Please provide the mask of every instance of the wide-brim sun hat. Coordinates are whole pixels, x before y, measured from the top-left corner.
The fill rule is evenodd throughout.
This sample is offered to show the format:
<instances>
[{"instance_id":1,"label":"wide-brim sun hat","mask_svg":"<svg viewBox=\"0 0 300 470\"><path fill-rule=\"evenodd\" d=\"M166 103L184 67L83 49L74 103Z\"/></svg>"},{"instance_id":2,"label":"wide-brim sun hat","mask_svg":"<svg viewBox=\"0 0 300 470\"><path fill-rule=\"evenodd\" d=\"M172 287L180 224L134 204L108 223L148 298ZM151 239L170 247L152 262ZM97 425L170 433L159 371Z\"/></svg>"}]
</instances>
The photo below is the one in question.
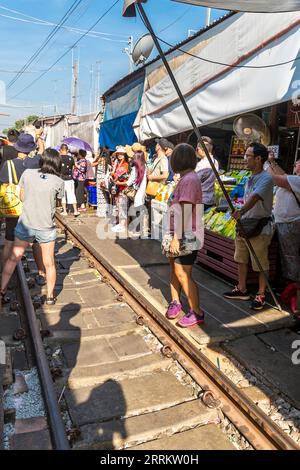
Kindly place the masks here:
<instances>
[{"instance_id":1,"label":"wide-brim sun hat","mask_svg":"<svg viewBox=\"0 0 300 470\"><path fill-rule=\"evenodd\" d=\"M126 154L127 152L125 147L123 146L117 146L115 152L113 153L118 154Z\"/></svg>"},{"instance_id":2,"label":"wide-brim sun hat","mask_svg":"<svg viewBox=\"0 0 300 470\"><path fill-rule=\"evenodd\" d=\"M132 145L133 146L126 145L126 152L129 158L133 158L135 153L136 152L140 151L144 152L145 158L147 160L149 155L145 146L137 142Z\"/></svg>"},{"instance_id":3,"label":"wide-brim sun hat","mask_svg":"<svg viewBox=\"0 0 300 470\"><path fill-rule=\"evenodd\" d=\"M36 149L36 145L33 136L30 134L20 134L18 138L18 139L14 145L15 149L19 152L24 153L29 153Z\"/></svg>"}]
</instances>

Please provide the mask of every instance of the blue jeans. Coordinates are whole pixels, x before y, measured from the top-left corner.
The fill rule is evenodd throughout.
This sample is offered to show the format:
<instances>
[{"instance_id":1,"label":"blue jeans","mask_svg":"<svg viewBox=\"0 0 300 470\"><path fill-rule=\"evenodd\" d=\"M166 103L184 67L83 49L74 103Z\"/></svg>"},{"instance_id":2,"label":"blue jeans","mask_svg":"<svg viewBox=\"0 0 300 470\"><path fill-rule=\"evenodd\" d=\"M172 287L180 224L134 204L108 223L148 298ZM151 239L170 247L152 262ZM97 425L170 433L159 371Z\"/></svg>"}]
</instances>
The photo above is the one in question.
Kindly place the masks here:
<instances>
[{"instance_id":1,"label":"blue jeans","mask_svg":"<svg viewBox=\"0 0 300 470\"><path fill-rule=\"evenodd\" d=\"M15 228L15 237L22 241L26 241L31 243L35 241L39 243L48 243L56 240L56 228L51 229L47 230L37 230L26 226L20 221Z\"/></svg>"}]
</instances>

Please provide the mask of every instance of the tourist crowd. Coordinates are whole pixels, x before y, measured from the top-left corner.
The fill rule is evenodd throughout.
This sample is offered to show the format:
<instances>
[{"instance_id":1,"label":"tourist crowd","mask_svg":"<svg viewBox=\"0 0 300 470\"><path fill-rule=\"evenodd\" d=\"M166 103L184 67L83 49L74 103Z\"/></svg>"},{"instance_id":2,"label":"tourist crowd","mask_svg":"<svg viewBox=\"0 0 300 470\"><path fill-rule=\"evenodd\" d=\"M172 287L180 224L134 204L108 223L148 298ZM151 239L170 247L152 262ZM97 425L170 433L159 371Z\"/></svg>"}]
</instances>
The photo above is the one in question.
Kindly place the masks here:
<instances>
[{"instance_id":1,"label":"tourist crowd","mask_svg":"<svg viewBox=\"0 0 300 470\"><path fill-rule=\"evenodd\" d=\"M151 225L151 202L162 184L173 184L173 191L168 201L169 226L162 240L162 248L170 263L170 278L171 302L166 313L168 319L176 319L182 310L181 291L185 293L191 310L177 322L181 327L190 327L204 322L204 313L200 307L198 288L192 277L192 268L199 250L203 245L204 232L201 213L215 205L214 196L215 175L209 160L219 169L214 152L214 142L208 137L204 137L195 150L191 145L183 143L176 146L165 138L156 138L155 151L150 159L148 149L139 143L118 146L112 150L102 146L96 156L87 154L84 148L70 149L65 142L60 145L59 150L44 148L41 129L36 129L36 136L11 130L8 134L8 144L0 148L0 179L2 201L7 201L8 187L19 188L20 196L15 189L14 198L20 197L21 213L5 213L5 238L1 287L1 299L4 303L10 300L7 294L7 285L18 261L22 258L25 250L31 243L38 270L36 280L39 285L47 284L47 296L45 302L50 305L55 303L55 289L56 276L54 254L56 235L54 217L58 204L57 199L61 200L61 215L66 217L71 210L76 217L87 210L90 187L97 188L97 217L114 220L112 231L120 234L127 233L131 219L139 214L140 224L128 235L145 238L151 237L149 229ZM235 256L239 269L239 280L236 288L223 294L229 299L250 300L247 288L248 263L251 259L253 271L261 271L245 239L247 227L251 226L248 237L265 274L269 270L268 250L276 224L282 261L283 274L288 282L300 283L300 161L296 162L294 175L286 175L262 144L254 143L248 146L245 155L247 167L252 173L246 185L244 205L231 215L245 228L237 234ZM265 306L266 279L264 273L259 272L259 289L252 303L252 309L259 310ZM275 206L273 212L273 192L274 184L278 187Z\"/></svg>"}]
</instances>

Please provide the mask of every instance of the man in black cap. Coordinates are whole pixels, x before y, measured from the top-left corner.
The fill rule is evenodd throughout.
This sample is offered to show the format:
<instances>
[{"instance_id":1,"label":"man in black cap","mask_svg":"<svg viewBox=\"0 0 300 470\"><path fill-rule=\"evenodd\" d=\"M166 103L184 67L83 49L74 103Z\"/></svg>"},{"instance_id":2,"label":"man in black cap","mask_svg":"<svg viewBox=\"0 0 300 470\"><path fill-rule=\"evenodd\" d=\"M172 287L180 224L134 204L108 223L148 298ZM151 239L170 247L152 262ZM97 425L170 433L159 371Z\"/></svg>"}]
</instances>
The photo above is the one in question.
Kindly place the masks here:
<instances>
[{"instance_id":1,"label":"man in black cap","mask_svg":"<svg viewBox=\"0 0 300 470\"><path fill-rule=\"evenodd\" d=\"M18 153L14 146L18 139L19 133L18 131L14 129L10 129L7 134L8 145L6 145L0 148L0 170L3 166L5 161L11 160L17 157Z\"/></svg>"}]
</instances>

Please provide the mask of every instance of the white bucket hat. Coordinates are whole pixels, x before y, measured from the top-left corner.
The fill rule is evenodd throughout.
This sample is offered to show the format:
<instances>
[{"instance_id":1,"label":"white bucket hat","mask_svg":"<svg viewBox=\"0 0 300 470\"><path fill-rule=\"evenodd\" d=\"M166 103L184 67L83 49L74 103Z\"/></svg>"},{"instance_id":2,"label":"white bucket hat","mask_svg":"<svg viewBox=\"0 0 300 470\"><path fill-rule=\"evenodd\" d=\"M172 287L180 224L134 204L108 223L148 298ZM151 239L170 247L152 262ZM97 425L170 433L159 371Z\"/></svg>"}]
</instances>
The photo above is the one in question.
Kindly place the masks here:
<instances>
[{"instance_id":1,"label":"white bucket hat","mask_svg":"<svg viewBox=\"0 0 300 470\"><path fill-rule=\"evenodd\" d=\"M118 153L121 154L126 154L127 152L126 153L126 148L123 146L117 146L116 149L115 153L118 154Z\"/></svg>"}]
</instances>

